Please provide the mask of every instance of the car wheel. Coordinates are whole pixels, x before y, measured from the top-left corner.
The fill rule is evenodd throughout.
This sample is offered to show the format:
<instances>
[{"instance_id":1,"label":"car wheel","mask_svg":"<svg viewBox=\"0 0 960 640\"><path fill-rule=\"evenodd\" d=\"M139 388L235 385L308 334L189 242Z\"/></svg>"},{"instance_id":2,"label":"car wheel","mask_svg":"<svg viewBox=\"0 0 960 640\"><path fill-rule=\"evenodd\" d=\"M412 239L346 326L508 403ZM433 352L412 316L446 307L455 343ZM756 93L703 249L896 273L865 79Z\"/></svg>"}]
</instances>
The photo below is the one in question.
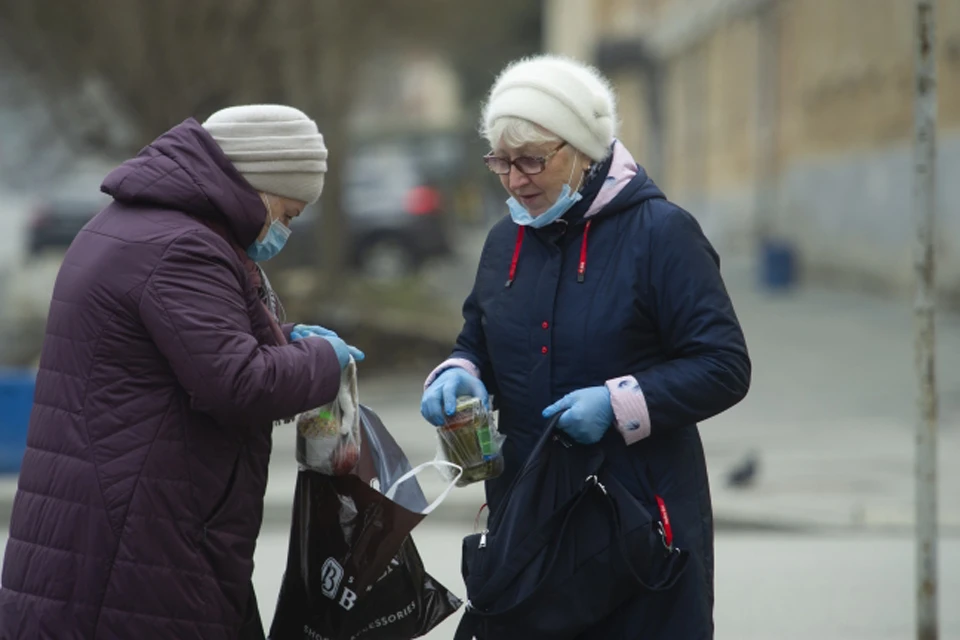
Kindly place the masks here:
<instances>
[{"instance_id":1,"label":"car wheel","mask_svg":"<svg viewBox=\"0 0 960 640\"><path fill-rule=\"evenodd\" d=\"M395 239L379 239L363 250L361 257L361 269L365 276L378 280L388 280L402 278L410 275L416 270L416 260L411 250Z\"/></svg>"}]
</instances>

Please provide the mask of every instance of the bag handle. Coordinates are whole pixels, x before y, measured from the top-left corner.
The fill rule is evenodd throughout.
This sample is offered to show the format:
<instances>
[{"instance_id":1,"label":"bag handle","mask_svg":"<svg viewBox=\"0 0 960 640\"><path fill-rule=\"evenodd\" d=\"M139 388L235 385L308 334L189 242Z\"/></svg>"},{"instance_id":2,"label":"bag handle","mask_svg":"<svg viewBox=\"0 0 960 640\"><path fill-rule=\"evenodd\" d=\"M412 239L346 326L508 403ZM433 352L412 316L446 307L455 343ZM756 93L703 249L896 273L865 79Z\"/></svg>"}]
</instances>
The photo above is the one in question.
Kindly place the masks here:
<instances>
[{"instance_id":1,"label":"bag handle","mask_svg":"<svg viewBox=\"0 0 960 640\"><path fill-rule=\"evenodd\" d=\"M596 476L590 476L579 493L563 507L553 514L536 533L524 540L503 564L507 565L518 555L530 548L535 550L554 537L552 530L559 519L563 521L555 537L562 539L566 533L575 512L592 490L600 491L605 498L604 502L609 507L614 525L611 529L611 546L618 548L631 575L642 587L649 591L662 591L672 588L684 571L689 556L676 552L679 557L680 567L673 575L653 585L649 585L638 573L630 560L623 536L619 535L622 524L618 507L612 497ZM480 617L508 615L522 608L538 597L548 582L559 556L560 545L557 545L539 582L524 599L501 611L495 612L485 612L477 609L468 602L470 612ZM512 578L487 584L481 593L502 591L512 580ZM613 544L614 537L618 541Z\"/></svg>"},{"instance_id":2,"label":"bag handle","mask_svg":"<svg viewBox=\"0 0 960 640\"><path fill-rule=\"evenodd\" d=\"M554 439L566 448L583 445L576 445L569 440L563 432L557 429L562 412L553 416L548 422L542 434L528 456L524 465L512 480L504 493L505 498L497 510L491 513L488 522L488 529L493 532L497 527L500 514L504 512L512 498L515 488L537 465L550 440ZM596 458L593 469L594 473L598 472L604 460L604 454L599 449L593 454Z\"/></svg>"},{"instance_id":3,"label":"bag handle","mask_svg":"<svg viewBox=\"0 0 960 640\"><path fill-rule=\"evenodd\" d=\"M420 512L423 515L428 515L440 505L448 496L453 489L463 473L463 468L458 465L445 461L438 460L426 462L413 468L400 477L396 481L388 490L385 494L386 499L393 500L400 485L414 478L427 468L434 468L438 469L446 467L456 470L456 475L439 496L433 502Z\"/></svg>"}]
</instances>

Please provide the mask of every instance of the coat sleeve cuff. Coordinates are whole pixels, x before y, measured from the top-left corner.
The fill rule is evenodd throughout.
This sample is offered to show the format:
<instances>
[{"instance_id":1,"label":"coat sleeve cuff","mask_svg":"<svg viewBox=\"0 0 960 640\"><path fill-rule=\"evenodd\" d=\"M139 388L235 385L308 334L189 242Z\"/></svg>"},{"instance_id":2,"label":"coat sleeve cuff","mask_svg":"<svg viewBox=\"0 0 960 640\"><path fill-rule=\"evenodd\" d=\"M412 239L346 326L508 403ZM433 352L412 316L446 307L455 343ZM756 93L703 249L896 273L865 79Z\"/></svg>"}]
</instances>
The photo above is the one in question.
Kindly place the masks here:
<instances>
[{"instance_id":1,"label":"coat sleeve cuff","mask_svg":"<svg viewBox=\"0 0 960 640\"><path fill-rule=\"evenodd\" d=\"M628 445L632 444L648 437L651 432L651 422L645 396L636 378L632 376L625 376L609 380L605 383L611 395L611 403L614 413L616 426Z\"/></svg>"},{"instance_id":2,"label":"coat sleeve cuff","mask_svg":"<svg viewBox=\"0 0 960 640\"><path fill-rule=\"evenodd\" d=\"M424 383L424 389L430 386L437 377L443 372L448 369L456 367L464 369L476 378L480 379L480 372L477 366L470 361L464 358L450 358L442 363L431 372Z\"/></svg>"}]
</instances>

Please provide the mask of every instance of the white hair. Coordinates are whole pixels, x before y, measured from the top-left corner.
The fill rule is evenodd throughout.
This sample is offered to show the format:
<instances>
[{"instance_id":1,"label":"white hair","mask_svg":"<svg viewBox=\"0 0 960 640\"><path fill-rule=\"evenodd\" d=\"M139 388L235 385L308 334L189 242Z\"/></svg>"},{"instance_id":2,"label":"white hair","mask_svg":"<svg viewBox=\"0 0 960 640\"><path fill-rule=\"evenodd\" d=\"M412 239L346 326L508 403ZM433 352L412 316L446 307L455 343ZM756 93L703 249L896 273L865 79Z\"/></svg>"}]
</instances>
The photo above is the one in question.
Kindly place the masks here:
<instances>
[{"instance_id":1,"label":"white hair","mask_svg":"<svg viewBox=\"0 0 960 640\"><path fill-rule=\"evenodd\" d=\"M492 148L502 145L508 148L515 149L528 145L539 145L563 142L560 137L537 124L521 118L510 116L506 116L497 119L484 128L483 134Z\"/></svg>"}]
</instances>

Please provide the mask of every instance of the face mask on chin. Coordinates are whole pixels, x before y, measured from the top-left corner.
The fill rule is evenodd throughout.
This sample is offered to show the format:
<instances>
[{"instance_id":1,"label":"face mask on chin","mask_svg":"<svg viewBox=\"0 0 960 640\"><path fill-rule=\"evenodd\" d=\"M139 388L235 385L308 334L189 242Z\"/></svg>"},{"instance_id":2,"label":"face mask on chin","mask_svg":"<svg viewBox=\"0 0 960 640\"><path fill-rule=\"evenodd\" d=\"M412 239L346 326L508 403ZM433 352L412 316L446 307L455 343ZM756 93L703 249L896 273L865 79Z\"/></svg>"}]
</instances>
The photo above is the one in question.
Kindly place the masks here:
<instances>
[{"instance_id":1,"label":"face mask on chin","mask_svg":"<svg viewBox=\"0 0 960 640\"><path fill-rule=\"evenodd\" d=\"M560 195L555 203L549 208L538 216L534 216L514 197L508 198L507 203L511 217L518 226L527 226L539 229L551 224L561 217L572 207L581 200L582 196L579 192L579 184L576 192L571 189L570 182L576 169L576 162L580 153L576 154L568 181L563 186Z\"/></svg>"}]
</instances>

